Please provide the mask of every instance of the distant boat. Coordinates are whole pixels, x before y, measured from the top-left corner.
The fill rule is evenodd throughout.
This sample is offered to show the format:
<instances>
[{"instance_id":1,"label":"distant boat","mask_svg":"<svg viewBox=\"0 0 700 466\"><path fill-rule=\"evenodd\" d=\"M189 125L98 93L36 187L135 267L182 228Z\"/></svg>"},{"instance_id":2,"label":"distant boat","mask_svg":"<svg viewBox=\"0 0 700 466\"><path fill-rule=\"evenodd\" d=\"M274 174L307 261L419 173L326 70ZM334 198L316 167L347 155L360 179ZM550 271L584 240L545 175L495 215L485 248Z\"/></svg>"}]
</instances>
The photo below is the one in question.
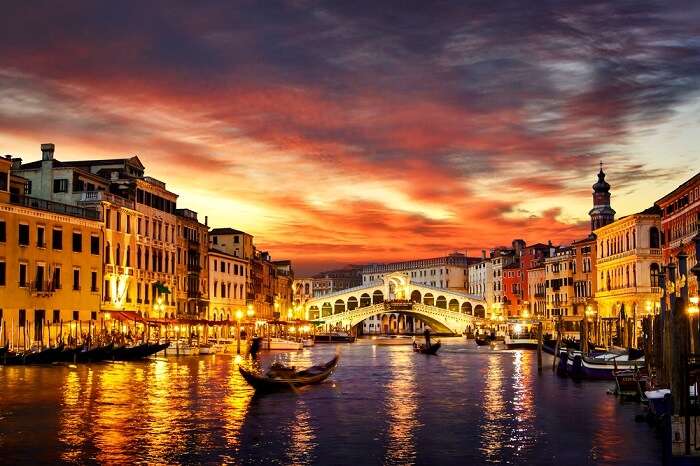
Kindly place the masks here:
<instances>
[{"instance_id":1,"label":"distant boat","mask_svg":"<svg viewBox=\"0 0 700 466\"><path fill-rule=\"evenodd\" d=\"M373 344L381 346L400 345L412 345L413 341L413 337L401 335L389 335L385 336L377 336L372 338Z\"/></svg>"},{"instance_id":2,"label":"distant boat","mask_svg":"<svg viewBox=\"0 0 700 466\"><path fill-rule=\"evenodd\" d=\"M329 377L337 366L339 357L337 354L334 358L325 364L313 366L301 371L297 371L293 368L279 367L272 367L265 375L257 374L239 365L239 371L245 380L258 391L268 391L290 389L302 386L320 383Z\"/></svg>"},{"instance_id":3,"label":"distant boat","mask_svg":"<svg viewBox=\"0 0 700 466\"><path fill-rule=\"evenodd\" d=\"M507 349L537 349L538 344L538 340L527 334L522 335L514 334L512 335L506 335L504 341Z\"/></svg>"},{"instance_id":4,"label":"distant boat","mask_svg":"<svg viewBox=\"0 0 700 466\"><path fill-rule=\"evenodd\" d=\"M489 346L493 340L489 337L487 337L484 339L477 337L474 338L474 339L477 346Z\"/></svg>"},{"instance_id":5,"label":"distant boat","mask_svg":"<svg viewBox=\"0 0 700 466\"><path fill-rule=\"evenodd\" d=\"M313 339L315 343L352 343L355 341L355 337L345 332L332 332L330 333L319 333L314 335Z\"/></svg>"},{"instance_id":6,"label":"distant boat","mask_svg":"<svg viewBox=\"0 0 700 466\"><path fill-rule=\"evenodd\" d=\"M299 350L303 349L303 343L284 339L275 337L269 339L263 338L261 344L261 349L274 350Z\"/></svg>"}]
</instances>

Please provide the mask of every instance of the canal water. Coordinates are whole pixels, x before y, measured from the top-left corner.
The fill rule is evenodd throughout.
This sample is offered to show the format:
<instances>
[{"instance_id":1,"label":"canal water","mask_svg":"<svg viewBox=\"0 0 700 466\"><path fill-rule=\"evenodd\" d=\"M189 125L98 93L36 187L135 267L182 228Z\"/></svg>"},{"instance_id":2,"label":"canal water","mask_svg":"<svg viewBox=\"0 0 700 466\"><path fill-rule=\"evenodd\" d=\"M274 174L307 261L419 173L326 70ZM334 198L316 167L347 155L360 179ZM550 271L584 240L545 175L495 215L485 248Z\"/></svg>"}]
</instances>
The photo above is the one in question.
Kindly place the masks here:
<instances>
[{"instance_id":1,"label":"canal water","mask_svg":"<svg viewBox=\"0 0 700 466\"><path fill-rule=\"evenodd\" d=\"M660 440L646 423L635 423L634 416L644 411L637 403L623 403L606 393L609 383L579 383L555 377L549 369L538 375L535 351L493 351L456 338L447 340L438 357L412 354L410 346L376 347L366 341L340 346L341 362L335 374L324 384L294 392L256 396L239 375L234 357L227 355L172 357L142 362L40 367L0 367L0 464L83 464L100 463L221 464L438 465L460 464L585 465L649 465L661 463ZM302 352L261 354L263 367L276 359L301 367L331 359L336 346L318 345Z\"/></svg>"}]
</instances>

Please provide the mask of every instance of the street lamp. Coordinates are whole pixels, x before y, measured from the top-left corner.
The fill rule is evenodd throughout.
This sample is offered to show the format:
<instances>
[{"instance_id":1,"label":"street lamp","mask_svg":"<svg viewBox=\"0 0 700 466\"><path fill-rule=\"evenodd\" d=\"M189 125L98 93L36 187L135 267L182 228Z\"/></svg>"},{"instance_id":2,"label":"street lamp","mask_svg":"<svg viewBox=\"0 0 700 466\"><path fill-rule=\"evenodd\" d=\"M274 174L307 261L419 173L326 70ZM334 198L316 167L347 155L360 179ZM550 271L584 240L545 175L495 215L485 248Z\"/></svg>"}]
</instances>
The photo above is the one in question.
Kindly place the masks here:
<instances>
[{"instance_id":1,"label":"street lamp","mask_svg":"<svg viewBox=\"0 0 700 466\"><path fill-rule=\"evenodd\" d=\"M700 309L699 304L700 301L698 297L693 297L689 298L690 303L687 309L688 314L692 316L696 316L700 313Z\"/></svg>"},{"instance_id":2,"label":"street lamp","mask_svg":"<svg viewBox=\"0 0 700 466\"><path fill-rule=\"evenodd\" d=\"M241 355L240 354L240 323L241 319L243 316L243 312L239 309L235 312L235 316L237 321L237 354Z\"/></svg>"}]
</instances>

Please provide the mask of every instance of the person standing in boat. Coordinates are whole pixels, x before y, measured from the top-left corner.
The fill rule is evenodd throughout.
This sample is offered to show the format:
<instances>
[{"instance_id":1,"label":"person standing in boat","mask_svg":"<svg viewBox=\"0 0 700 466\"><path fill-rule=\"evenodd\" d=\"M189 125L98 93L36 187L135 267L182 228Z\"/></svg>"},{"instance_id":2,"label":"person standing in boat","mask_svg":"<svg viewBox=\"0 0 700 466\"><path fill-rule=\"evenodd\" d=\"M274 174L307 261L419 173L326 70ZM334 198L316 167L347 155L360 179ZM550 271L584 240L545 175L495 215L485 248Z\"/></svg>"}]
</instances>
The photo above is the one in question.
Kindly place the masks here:
<instances>
[{"instance_id":1,"label":"person standing in boat","mask_svg":"<svg viewBox=\"0 0 700 466\"><path fill-rule=\"evenodd\" d=\"M431 346L430 337L430 330L427 326L424 332L425 344L426 348L428 348Z\"/></svg>"}]
</instances>

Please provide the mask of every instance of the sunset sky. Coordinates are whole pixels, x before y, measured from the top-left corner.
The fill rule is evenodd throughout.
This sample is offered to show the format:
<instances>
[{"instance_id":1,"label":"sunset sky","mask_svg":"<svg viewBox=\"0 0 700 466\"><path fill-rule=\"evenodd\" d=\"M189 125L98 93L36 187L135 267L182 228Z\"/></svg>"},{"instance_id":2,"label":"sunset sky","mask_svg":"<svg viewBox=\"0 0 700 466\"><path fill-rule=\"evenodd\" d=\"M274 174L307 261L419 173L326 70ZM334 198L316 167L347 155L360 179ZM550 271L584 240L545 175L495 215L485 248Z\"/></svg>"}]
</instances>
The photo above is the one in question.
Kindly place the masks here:
<instances>
[{"instance_id":1,"label":"sunset sky","mask_svg":"<svg viewBox=\"0 0 700 466\"><path fill-rule=\"evenodd\" d=\"M55 142L57 160L139 155L150 175L163 180L180 196L178 205L209 216L209 226L232 226L254 234L259 247L270 250L273 259L293 259L299 276L335 265L433 256L464 249L477 256L479 249L509 243L514 238L562 243L587 234L592 185L602 159L612 186L613 206L620 216L641 210L694 174L700 165L700 1L532 2L515 1L395 2L265 1L185 2L31 2L3 2L0 26L0 152L32 161L40 158L40 143Z\"/></svg>"}]
</instances>

